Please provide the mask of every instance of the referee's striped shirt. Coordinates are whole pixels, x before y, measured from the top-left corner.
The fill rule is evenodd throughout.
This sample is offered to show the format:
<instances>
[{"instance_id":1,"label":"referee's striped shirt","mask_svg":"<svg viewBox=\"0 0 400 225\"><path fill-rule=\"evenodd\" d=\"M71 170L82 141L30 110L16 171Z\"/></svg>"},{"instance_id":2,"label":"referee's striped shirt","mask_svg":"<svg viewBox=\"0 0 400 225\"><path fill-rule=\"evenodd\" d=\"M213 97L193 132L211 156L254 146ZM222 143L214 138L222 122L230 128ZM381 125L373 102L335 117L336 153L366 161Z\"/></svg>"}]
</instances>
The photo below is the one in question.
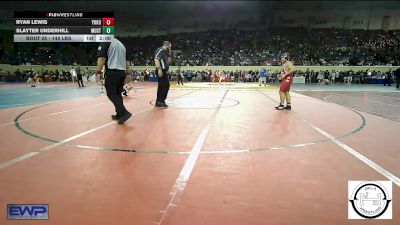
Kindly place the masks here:
<instances>
[{"instance_id":1,"label":"referee's striped shirt","mask_svg":"<svg viewBox=\"0 0 400 225\"><path fill-rule=\"evenodd\" d=\"M168 70L169 68L168 61L168 57L166 51L167 50L165 50L161 47L157 49L155 53L155 59L158 59L160 62L162 71L163 70Z\"/></svg>"}]
</instances>

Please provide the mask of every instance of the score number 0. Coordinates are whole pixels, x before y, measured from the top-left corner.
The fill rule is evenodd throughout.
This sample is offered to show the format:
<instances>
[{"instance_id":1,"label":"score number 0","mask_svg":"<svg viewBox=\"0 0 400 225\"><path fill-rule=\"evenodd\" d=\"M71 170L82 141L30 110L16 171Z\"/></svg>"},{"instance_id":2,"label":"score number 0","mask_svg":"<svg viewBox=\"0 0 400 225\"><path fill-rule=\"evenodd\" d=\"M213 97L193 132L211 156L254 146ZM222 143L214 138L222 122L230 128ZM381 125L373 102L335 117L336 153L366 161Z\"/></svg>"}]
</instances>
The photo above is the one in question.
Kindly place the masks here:
<instances>
[{"instance_id":1,"label":"score number 0","mask_svg":"<svg viewBox=\"0 0 400 225\"><path fill-rule=\"evenodd\" d=\"M114 32L114 18L103 18L103 34L113 34Z\"/></svg>"},{"instance_id":2,"label":"score number 0","mask_svg":"<svg viewBox=\"0 0 400 225\"><path fill-rule=\"evenodd\" d=\"M103 22L102 20L103 23L103 26L114 26L114 18L103 18Z\"/></svg>"}]
</instances>

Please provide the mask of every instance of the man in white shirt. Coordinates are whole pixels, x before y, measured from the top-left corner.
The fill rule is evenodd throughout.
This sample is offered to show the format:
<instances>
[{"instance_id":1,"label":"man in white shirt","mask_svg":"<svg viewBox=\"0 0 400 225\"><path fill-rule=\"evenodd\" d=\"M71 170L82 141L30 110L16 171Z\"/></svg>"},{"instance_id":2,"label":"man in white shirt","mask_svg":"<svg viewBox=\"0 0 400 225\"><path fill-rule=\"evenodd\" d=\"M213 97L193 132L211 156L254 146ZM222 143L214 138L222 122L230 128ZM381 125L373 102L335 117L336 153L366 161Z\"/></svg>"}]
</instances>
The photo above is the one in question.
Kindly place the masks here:
<instances>
[{"instance_id":1,"label":"man in white shirt","mask_svg":"<svg viewBox=\"0 0 400 225\"><path fill-rule=\"evenodd\" d=\"M77 74L73 66L70 71L70 72L72 79L72 81L74 84L77 79Z\"/></svg>"},{"instance_id":2,"label":"man in white shirt","mask_svg":"<svg viewBox=\"0 0 400 225\"><path fill-rule=\"evenodd\" d=\"M335 83L336 77L336 72L334 71L332 71L331 78L331 83Z\"/></svg>"},{"instance_id":3,"label":"man in white shirt","mask_svg":"<svg viewBox=\"0 0 400 225\"><path fill-rule=\"evenodd\" d=\"M352 82L353 75L352 77L353 74L351 70L350 72L349 70L347 80L347 85L350 85Z\"/></svg>"}]
</instances>

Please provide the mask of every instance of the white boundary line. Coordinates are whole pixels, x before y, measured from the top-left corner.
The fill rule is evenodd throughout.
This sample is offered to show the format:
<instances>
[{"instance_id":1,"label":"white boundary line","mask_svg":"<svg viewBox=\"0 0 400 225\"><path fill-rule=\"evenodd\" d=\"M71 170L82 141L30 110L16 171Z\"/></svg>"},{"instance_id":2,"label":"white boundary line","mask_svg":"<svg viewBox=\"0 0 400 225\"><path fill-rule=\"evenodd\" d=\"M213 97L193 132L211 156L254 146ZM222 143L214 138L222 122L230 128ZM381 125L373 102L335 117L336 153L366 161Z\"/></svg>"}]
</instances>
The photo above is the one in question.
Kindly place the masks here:
<instances>
[{"instance_id":1,"label":"white boundary line","mask_svg":"<svg viewBox=\"0 0 400 225\"><path fill-rule=\"evenodd\" d=\"M172 207L176 207L177 205L173 203L177 196L179 191L183 191L191 174L196 163L201 150L207 136L209 130L211 126L209 125L205 128L204 128L198 137L195 144L192 149L183 167L182 168L170 194L172 195L170 200L164 210L160 211L162 214L161 219L157 222L154 223L161 225L168 212L171 206Z\"/></svg>"},{"instance_id":2,"label":"white boundary line","mask_svg":"<svg viewBox=\"0 0 400 225\"><path fill-rule=\"evenodd\" d=\"M110 122L101 126L85 131L78 134L70 137L61 141L50 145L40 149L40 151L47 151L55 147L66 143L81 137L85 135L89 134L100 129L116 123L117 122L113 121L111 122Z\"/></svg>"},{"instance_id":3,"label":"white boundary line","mask_svg":"<svg viewBox=\"0 0 400 225\"><path fill-rule=\"evenodd\" d=\"M400 187L400 178L397 177L382 167L366 157L349 146L338 140L337 140L331 135L327 132L318 127L299 117L301 120L318 132L328 138L333 142L349 153L356 157L358 159L366 164L370 167L384 176Z\"/></svg>"},{"instance_id":4,"label":"white boundary line","mask_svg":"<svg viewBox=\"0 0 400 225\"><path fill-rule=\"evenodd\" d=\"M71 109L70 109L58 112L47 114L47 115L51 116L60 114L72 111L75 111L79 109L77 108L73 108Z\"/></svg>"},{"instance_id":5,"label":"white boundary line","mask_svg":"<svg viewBox=\"0 0 400 225\"><path fill-rule=\"evenodd\" d=\"M306 120L301 117L297 116L297 117L315 130L324 136L330 139L330 140L355 157L366 164L373 169L390 180L398 186L400 187L400 178L396 176L379 165L366 157L354 149L342 142L334 138L332 135L318 127L312 124ZM344 107L344 106L331 102L323 101L321 102L334 104L338 106ZM302 94L296 93L296 94L300 95L304 95Z\"/></svg>"},{"instance_id":6,"label":"white boundary line","mask_svg":"<svg viewBox=\"0 0 400 225\"><path fill-rule=\"evenodd\" d=\"M22 161L29 158L34 156L40 153L38 152L31 152L29 153L28 153L24 155L20 156L16 158L3 163L0 163L0 169L2 169L9 166L21 161Z\"/></svg>"},{"instance_id":7,"label":"white boundary line","mask_svg":"<svg viewBox=\"0 0 400 225\"><path fill-rule=\"evenodd\" d=\"M64 144L78 138L98 130L110 125L116 123L116 121L113 121L95 128L80 133L71 137L65 139L57 143L54 143L42 148L38 150L40 151L47 151L62 144ZM14 159L1 163L0 164L0 169L7 167L16 163L32 157L40 153L38 152L31 152L24 155L18 157ZM143 113L151 109L154 109L154 106L152 106L133 114L133 116ZM54 102L49 102L51 103L62 102L60 101L56 101Z\"/></svg>"},{"instance_id":8,"label":"white boundary line","mask_svg":"<svg viewBox=\"0 0 400 225\"><path fill-rule=\"evenodd\" d=\"M187 183L196 163L201 150L204 144L209 131L213 123L215 118L221 107L227 93L228 93L229 89L227 89L219 102L219 104L207 125L201 132L196 141L188 157L185 162L184 166L183 166L175 183L170 194L172 195L170 200L168 204L164 210L160 211L162 215L159 221L153 223L161 225L165 218L168 213L169 208L178 206L174 202L177 196L180 192L184 190Z\"/></svg>"},{"instance_id":9,"label":"white boundary line","mask_svg":"<svg viewBox=\"0 0 400 225\"><path fill-rule=\"evenodd\" d=\"M400 178L394 175L376 163L366 157L354 149L342 142L334 138L332 135L318 127L312 124L306 120L299 116L295 116L304 122L312 128L321 134L329 139L343 149L376 171L400 187ZM338 105L336 106L344 107L344 106L331 102L324 101L314 98L312 98L324 103L328 103ZM308 97L310 96L302 95L304 94L295 93L302 96Z\"/></svg>"},{"instance_id":10,"label":"white boundary line","mask_svg":"<svg viewBox=\"0 0 400 225\"><path fill-rule=\"evenodd\" d=\"M16 163L32 157L39 154L40 153L39 151L47 151L54 148L58 146L66 143L98 130L108 126L117 122L113 121L108 123L92 129L82 132L78 134L65 139L57 143L52 144L42 148L37 152L31 152L11 160L1 163L0 164L0 169L10 166ZM154 108L154 106L151 106L132 115L135 116L139 114L147 111Z\"/></svg>"},{"instance_id":11,"label":"white boundary line","mask_svg":"<svg viewBox=\"0 0 400 225\"><path fill-rule=\"evenodd\" d=\"M193 170L195 164L197 160L201 149L205 142L208 133L211 127L210 123L206 128L204 128L197 139L195 144L192 149L186 162L180 172L179 177L180 183L186 183L188 180Z\"/></svg>"},{"instance_id":12,"label":"white boundary line","mask_svg":"<svg viewBox=\"0 0 400 225\"><path fill-rule=\"evenodd\" d=\"M56 112L48 114L46 115L52 116L68 112L73 111L80 110L86 107L91 107L106 104L109 102L102 102L100 103L95 104L91 105L88 105L84 107L68 109L63 111ZM17 122L22 122L26 121L41 118L39 117L32 117L34 118L29 118L20 120ZM149 95L154 93L148 93L150 94L146 94L134 96L130 97L131 99L139 97ZM10 122L8 123L0 124L0 127L4 126L9 125L15 124L15 122ZM62 102L60 101L54 101L57 102ZM52 103L54 102L50 102L48 103Z\"/></svg>"}]
</instances>

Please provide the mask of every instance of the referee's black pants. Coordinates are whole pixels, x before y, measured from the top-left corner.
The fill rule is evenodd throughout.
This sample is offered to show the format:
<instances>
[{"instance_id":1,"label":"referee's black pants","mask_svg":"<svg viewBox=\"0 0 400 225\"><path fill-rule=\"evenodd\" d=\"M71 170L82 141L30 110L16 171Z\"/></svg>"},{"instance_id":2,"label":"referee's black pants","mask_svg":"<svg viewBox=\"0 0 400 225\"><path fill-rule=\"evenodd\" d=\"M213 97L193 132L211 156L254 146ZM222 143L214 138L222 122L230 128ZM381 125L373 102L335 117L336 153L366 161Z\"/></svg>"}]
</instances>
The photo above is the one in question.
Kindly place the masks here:
<instances>
[{"instance_id":1,"label":"referee's black pants","mask_svg":"<svg viewBox=\"0 0 400 225\"><path fill-rule=\"evenodd\" d=\"M77 74L77 80L79 87L83 87L84 86L83 83L82 74Z\"/></svg>"},{"instance_id":2,"label":"referee's black pants","mask_svg":"<svg viewBox=\"0 0 400 225\"><path fill-rule=\"evenodd\" d=\"M105 86L107 94L108 97L115 107L116 115L118 117L125 115L128 111L126 109L123 104L123 99L121 95L126 76L125 71L119 70L106 70L105 73Z\"/></svg>"},{"instance_id":3,"label":"referee's black pants","mask_svg":"<svg viewBox=\"0 0 400 225\"><path fill-rule=\"evenodd\" d=\"M157 94L157 98L156 102L160 102L165 103L165 100L167 97L170 86L169 78L168 77L167 70L162 70L163 77L158 77L158 84ZM156 75L158 76L158 72L156 69Z\"/></svg>"}]
</instances>

